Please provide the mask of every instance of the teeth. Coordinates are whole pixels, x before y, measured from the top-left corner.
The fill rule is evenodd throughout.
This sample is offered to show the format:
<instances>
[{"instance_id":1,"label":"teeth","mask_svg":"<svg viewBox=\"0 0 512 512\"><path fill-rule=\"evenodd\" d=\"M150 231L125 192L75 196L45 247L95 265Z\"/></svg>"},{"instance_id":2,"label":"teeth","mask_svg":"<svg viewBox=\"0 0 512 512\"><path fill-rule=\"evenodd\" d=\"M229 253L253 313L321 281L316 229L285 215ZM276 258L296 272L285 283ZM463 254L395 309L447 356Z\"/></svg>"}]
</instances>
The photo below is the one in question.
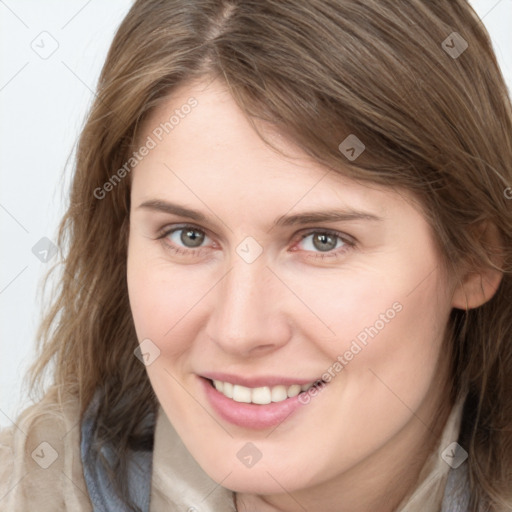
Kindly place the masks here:
<instances>
[{"instance_id":1,"label":"teeth","mask_svg":"<svg viewBox=\"0 0 512 512\"><path fill-rule=\"evenodd\" d=\"M224 382L223 385L223 390L221 391L225 396L229 398L233 398L233 385L232 383ZM216 381L219 382L221 381Z\"/></svg>"},{"instance_id":2,"label":"teeth","mask_svg":"<svg viewBox=\"0 0 512 512\"><path fill-rule=\"evenodd\" d=\"M226 382L214 380L213 383L216 389L227 397L232 399L237 402L246 403L251 403L263 405L269 404L272 402L280 402L296 396L301 392L309 390L315 383L302 385L294 384L290 386L279 385L271 387L266 387L251 388Z\"/></svg>"},{"instance_id":3,"label":"teeth","mask_svg":"<svg viewBox=\"0 0 512 512\"><path fill-rule=\"evenodd\" d=\"M233 400L238 402L249 403L251 402L251 389L243 386L238 385L234 385L233 388Z\"/></svg>"},{"instance_id":4,"label":"teeth","mask_svg":"<svg viewBox=\"0 0 512 512\"><path fill-rule=\"evenodd\" d=\"M251 395L253 403L258 404L262 404L262 405L271 403L271 392L269 387L260 387L252 390Z\"/></svg>"},{"instance_id":5,"label":"teeth","mask_svg":"<svg viewBox=\"0 0 512 512\"><path fill-rule=\"evenodd\" d=\"M279 386L274 386L271 391L271 398L272 402L279 402L284 400L288 398L287 392L287 388L283 385L277 385Z\"/></svg>"},{"instance_id":6,"label":"teeth","mask_svg":"<svg viewBox=\"0 0 512 512\"><path fill-rule=\"evenodd\" d=\"M288 388L287 395L288 393L288 397L293 397L298 395L301 391L301 386L299 385L292 385Z\"/></svg>"}]
</instances>

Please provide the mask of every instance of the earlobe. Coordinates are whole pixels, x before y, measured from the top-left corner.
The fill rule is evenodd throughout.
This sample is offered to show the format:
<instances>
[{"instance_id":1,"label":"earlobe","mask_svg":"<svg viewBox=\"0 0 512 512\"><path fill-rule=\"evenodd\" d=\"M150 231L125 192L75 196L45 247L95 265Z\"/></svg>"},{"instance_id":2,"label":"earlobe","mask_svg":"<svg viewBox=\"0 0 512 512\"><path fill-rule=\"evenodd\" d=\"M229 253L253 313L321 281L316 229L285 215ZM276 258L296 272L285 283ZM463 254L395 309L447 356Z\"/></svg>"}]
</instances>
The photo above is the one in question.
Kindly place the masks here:
<instances>
[{"instance_id":1,"label":"earlobe","mask_svg":"<svg viewBox=\"0 0 512 512\"><path fill-rule=\"evenodd\" d=\"M476 271L474 267L466 273L457 285L454 291L452 299L452 307L455 308L465 310L476 308L488 302L495 294L498 289L504 274L498 269L487 266ZM479 226L480 237L479 242L486 250L491 263L500 269L503 262L498 249L501 247L499 234L497 228L491 223L485 222Z\"/></svg>"}]
</instances>

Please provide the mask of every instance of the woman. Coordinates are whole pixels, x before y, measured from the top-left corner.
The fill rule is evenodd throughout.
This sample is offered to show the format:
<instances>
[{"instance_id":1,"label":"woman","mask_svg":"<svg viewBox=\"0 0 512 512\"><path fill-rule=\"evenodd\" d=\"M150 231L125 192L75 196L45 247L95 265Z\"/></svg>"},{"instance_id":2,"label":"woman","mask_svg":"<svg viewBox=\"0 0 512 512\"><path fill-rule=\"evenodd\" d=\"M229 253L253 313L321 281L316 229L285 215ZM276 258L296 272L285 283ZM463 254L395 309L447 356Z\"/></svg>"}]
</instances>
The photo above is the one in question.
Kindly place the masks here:
<instances>
[{"instance_id":1,"label":"woman","mask_svg":"<svg viewBox=\"0 0 512 512\"><path fill-rule=\"evenodd\" d=\"M465 0L443 1L409 0L179 1L137 0L117 32L102 72L95 102L81 136L69 208L60 228L60 245L67 248L60 290L41 329L40 355L30 374L36 391L50 368L53 382L42 399L2 434L2 506L7 510L369 511L512 511L512 301L511 104L485 29Z\"/></svg>"}]
</instances>

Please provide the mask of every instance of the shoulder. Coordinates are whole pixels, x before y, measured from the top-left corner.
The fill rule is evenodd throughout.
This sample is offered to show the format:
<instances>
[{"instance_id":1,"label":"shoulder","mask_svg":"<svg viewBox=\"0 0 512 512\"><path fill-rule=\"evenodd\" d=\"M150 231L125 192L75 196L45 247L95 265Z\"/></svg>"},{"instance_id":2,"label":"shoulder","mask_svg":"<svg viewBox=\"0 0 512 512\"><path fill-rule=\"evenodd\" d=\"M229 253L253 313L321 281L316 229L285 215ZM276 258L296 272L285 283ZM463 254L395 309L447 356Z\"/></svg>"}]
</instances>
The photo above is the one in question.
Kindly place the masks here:
<instances>
[{"instance_id":1,"label":"shoulder","mask_svg":"<svg viewBox=\"0 0 512 512\"><path fill-rule=\"evenodd\" d=\"M0 509L10 512L32 510L44 512L66 510L73 510L79 512L88 512L92 510L83 476L80 453L80 419L78 402L71 398L63 399L56 388L52 388L40 402L25 409L10 427L0 430Z\"/></svg>"}]
</instances>

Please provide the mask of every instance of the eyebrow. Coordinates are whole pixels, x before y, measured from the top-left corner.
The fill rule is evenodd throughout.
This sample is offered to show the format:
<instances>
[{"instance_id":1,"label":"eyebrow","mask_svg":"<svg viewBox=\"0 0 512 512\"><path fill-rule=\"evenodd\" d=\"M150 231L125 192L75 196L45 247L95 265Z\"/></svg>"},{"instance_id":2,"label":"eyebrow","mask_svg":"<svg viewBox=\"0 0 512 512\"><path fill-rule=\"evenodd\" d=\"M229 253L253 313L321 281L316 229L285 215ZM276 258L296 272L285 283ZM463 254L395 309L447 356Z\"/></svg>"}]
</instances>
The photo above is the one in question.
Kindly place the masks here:
<instances>
[{"instance_id":1,"label":"eyebrow","mask_svg":"<svg viewBox=\"0 0 512 512\"><path fill-rule=\"evenodd\" d=\"M272 225L279 227L320 222L351 221L363 220L368 221L381 221L385 219L372 213L359 210L349 209L330 209L321 211L308 211L290 215L284 215L276 219ZM173 203L157 199L142 202L137 208L147 209L176 215L189 218L198 222L208 222L208 218L201 212Z\"/></svg>"}]
</instances>

